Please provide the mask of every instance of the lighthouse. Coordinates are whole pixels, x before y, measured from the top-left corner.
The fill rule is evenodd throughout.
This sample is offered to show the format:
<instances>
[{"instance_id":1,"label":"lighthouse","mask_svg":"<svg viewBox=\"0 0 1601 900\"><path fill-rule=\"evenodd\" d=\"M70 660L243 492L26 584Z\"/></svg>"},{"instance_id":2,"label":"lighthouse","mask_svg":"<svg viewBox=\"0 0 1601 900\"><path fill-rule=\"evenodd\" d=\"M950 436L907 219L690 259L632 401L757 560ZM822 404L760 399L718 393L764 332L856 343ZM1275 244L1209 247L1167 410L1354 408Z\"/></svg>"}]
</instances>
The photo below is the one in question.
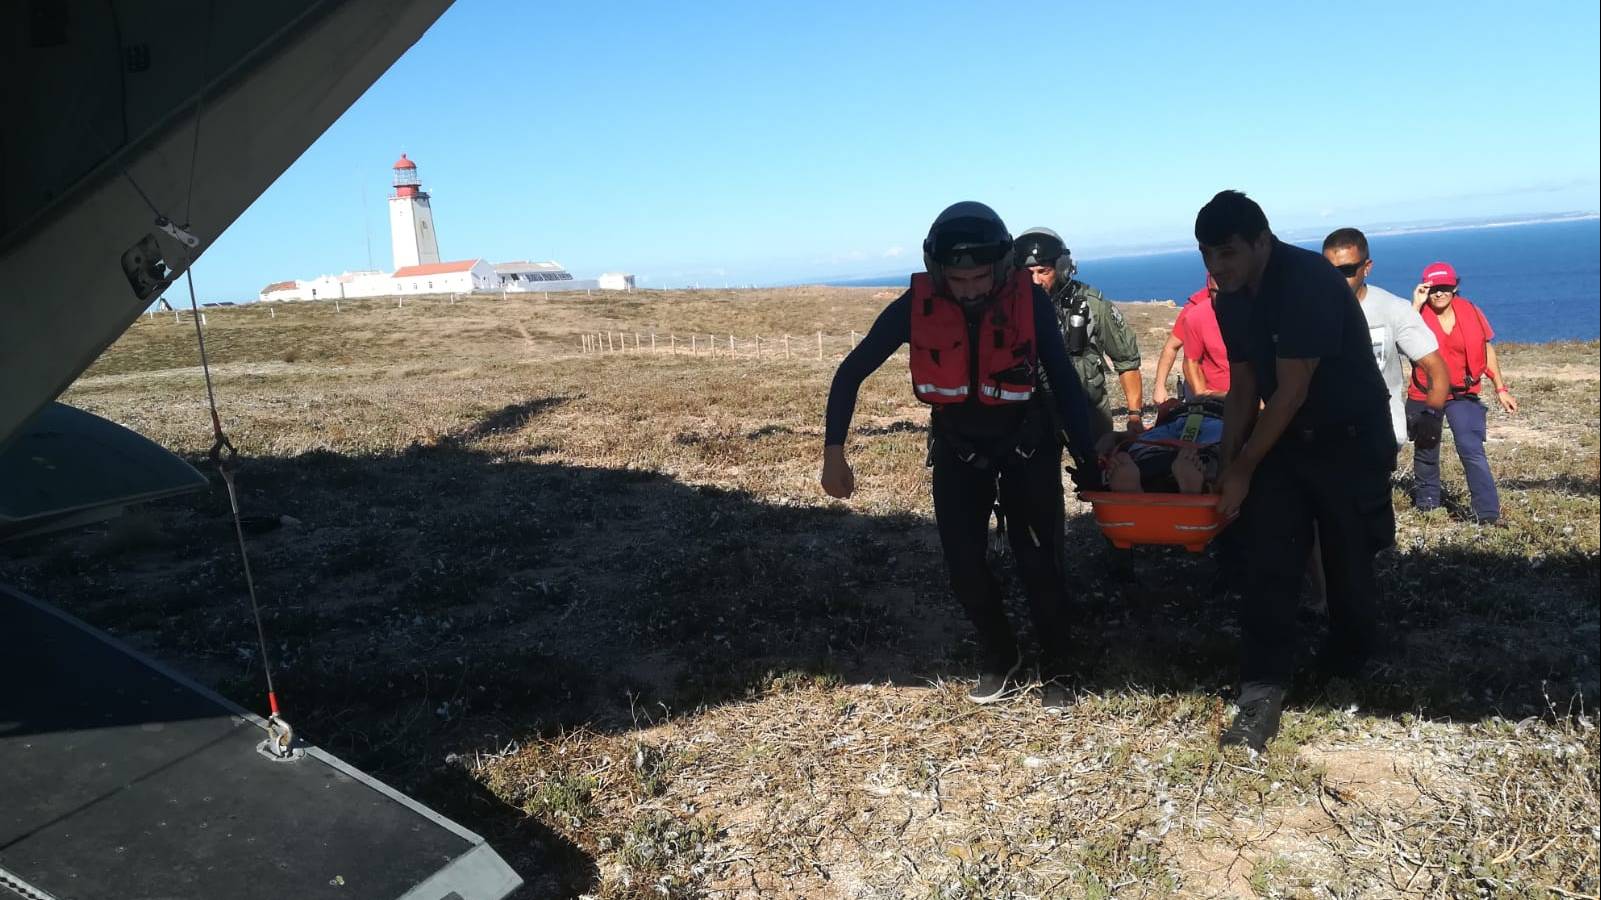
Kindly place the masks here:
<instances>
[{"instance_id":1,"label":"lighthouse","mask_svg":"<svg viewBox=\"0 0 1601 900\"><path fill-rule=\"evenodd\" d=\"M393 262L395 269L418 265L439 263L440 259L429 196L422 188L415 163L404 154L392 166L394 191L389 200Z\"/></svg>"}]
</instances>

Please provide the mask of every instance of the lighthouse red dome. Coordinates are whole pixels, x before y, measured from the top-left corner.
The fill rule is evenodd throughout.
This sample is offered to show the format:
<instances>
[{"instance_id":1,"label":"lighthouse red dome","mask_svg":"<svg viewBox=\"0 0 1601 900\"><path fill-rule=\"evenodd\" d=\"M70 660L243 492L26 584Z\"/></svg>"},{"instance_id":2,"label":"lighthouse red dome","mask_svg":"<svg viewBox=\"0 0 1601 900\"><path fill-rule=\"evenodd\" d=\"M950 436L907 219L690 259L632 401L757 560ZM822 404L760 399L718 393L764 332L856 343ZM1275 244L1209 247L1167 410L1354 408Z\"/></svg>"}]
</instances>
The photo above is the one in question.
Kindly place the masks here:
<instances>
[{"instance_id":1,"label":"lighthouse red dome","mask_svg":"<svg viewBox=\"0 0 1601 900\"><path fill-rule=\"evenodd\" d=\"M400 159L392 165L392 169L416 169L416 164L407 158L406 154L402 153Z\"/></svg>"}]
</instances>

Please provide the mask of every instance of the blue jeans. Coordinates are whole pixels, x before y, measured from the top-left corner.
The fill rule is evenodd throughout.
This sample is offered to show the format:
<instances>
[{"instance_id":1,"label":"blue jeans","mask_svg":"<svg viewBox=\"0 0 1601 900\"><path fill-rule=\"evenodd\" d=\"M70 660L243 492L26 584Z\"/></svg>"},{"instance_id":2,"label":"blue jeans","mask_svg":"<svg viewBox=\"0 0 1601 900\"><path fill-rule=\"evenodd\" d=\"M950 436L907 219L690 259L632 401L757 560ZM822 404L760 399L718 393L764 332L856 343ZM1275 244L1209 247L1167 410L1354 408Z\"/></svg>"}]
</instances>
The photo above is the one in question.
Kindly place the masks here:
<instances>
[{"instance_id":1,"label":"blue jeans","mask_svg":"<svg viewBox=\"0 0 1601 900\"><path fill-rule=\"evenodd\" d=\"M1487 412L1484 405L1476 396L1449 400L1444 409L1445 419L1451 430L1457 453L1463 467L1470 494L1474 515L1481 520L1498 520L1500 513L1499 495L1485 452ZM1437 508L1441 503L1440 448L1430 450L1414 449L1414 471L1416 483L1413 494L1414 506L1421 510ZM1409 420L1426 406L1425 402L1409 399L1406 403Z\"/></svg>"}]
</instances>

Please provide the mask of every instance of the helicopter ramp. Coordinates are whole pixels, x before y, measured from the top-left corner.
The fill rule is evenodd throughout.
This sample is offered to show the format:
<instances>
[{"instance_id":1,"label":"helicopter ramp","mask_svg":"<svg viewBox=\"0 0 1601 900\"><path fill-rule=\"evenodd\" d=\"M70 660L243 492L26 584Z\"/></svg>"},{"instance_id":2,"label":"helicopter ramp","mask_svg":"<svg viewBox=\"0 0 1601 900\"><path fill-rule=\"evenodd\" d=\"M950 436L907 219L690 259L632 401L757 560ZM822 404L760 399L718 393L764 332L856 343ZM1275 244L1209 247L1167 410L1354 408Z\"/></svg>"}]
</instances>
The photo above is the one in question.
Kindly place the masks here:
<instances>
[{"instance_id":1,"label":"helicopter ramp","mask_svg":"<svg viewBox=\"0 0 1601 900\"><path fill-rule=\"evenodd\" d=\"M265 721L43 602L0 586L0 898L36 900L161 900L271 897L406 900L502 900L521 880L482 838L325 752L309 746L293 761L274 760L257 749L266 736Z\"/></svg>"}]
</instances>

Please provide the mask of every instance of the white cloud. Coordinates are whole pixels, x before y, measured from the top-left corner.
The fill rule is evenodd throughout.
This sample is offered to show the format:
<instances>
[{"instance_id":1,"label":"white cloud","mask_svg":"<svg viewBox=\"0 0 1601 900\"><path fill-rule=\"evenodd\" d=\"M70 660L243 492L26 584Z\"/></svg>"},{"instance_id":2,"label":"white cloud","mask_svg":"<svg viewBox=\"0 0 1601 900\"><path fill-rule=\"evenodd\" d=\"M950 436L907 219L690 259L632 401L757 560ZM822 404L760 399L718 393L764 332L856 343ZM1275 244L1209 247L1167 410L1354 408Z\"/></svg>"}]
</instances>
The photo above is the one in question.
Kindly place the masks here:
<instances>
[{"instance_id":1,"label":"white cloud","mask_svg":"<svg viewBox=\"0 0 1601 900\"><path fill-rule=\"evenodd\" d=\"M896 258L901 256L904 252L904 248L900 246L893 246L884 251L882 256L886 258Z\"/></svg>"}]
</instances>

